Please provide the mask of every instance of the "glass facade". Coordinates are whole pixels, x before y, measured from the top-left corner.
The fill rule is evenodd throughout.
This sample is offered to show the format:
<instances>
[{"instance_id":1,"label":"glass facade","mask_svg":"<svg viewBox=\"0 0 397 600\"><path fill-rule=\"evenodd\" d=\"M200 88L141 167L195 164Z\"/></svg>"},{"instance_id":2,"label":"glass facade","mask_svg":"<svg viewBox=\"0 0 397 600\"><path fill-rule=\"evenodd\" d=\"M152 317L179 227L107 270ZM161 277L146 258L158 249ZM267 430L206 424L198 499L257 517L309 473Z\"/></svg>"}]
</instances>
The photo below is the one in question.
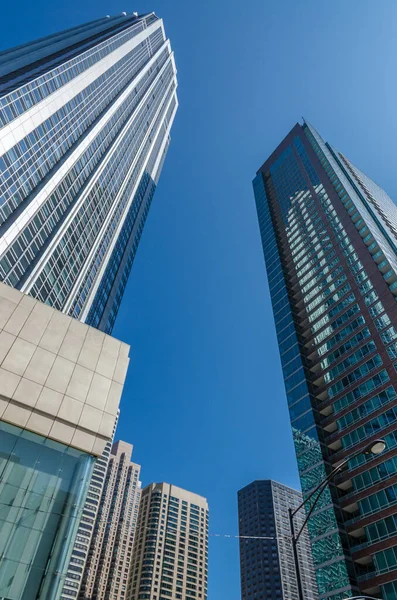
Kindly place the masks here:
<instances>
[{"instance_id":1,"label":"glass facade","mask_svg":"<svg viewBox=\"0 0 397 600\"><path fill-rule=\"evenodd\" d=\"M334 466L373 439L383 436L388 448L382 456L370 459L361 455L349 462L349 466L326 491L309 522L309 528L320 599L337 599L355 595L360 591L376 597L391 598L397 576L397 565L383 554L397 547L394 519L397 509L392 478L397 477L395 465L397 425L396 396L397 255L397 208L384 191L348 161L346 157L324 142L311 125L296 125L257 174L253 184L287 397L303 493L307 495Z\"/></svg>"},{"instance_id":2,"label":"glass facade","mask_svg":"<svg viewBox=\"0 0 397 600\"><path fill-rule=\"evenodd\" d=\"M289 521L288 508L297 508L302 501L302 495L297 491L271 480L254 481L238 492L239 533L240 537L240 563L242 600L298 600L298 590L292 548L290 541L291 534ZM317 600L318 596L308 532L304 532L299 542L299 561L304 597L312 600ZM297 529L303 524L303 513L297 513L295 518ZM244 536L252 536L252 539L244 539Z\"/></svg>"},{"instance_id":3,"label":"glass facade","mask_svg":"<svg viewBox=\"0 0 397 600\"><path fill-rule=\"evenodd\" d=\"M72 316L107 332L111 332L169 144L170 131L177 108L175 61L160 18L153 14L138 16L134 13L100 20L0 54L0 71L4 76L0 92L0 280L5 282Z\"/></svg>"},{"instance_id":4,"label":"glass facade","mask_svg":"<svg viewBox=\"0 0 397 600\"><path fill-rule=\"evenodd\" d=\"M0 421L0 597L9 600L27 600L32 598L50 600L58 598L65 578L71 551L71 542L75 536L80 519L95 458L72 448Z\"/></svg>"}]
</instances>

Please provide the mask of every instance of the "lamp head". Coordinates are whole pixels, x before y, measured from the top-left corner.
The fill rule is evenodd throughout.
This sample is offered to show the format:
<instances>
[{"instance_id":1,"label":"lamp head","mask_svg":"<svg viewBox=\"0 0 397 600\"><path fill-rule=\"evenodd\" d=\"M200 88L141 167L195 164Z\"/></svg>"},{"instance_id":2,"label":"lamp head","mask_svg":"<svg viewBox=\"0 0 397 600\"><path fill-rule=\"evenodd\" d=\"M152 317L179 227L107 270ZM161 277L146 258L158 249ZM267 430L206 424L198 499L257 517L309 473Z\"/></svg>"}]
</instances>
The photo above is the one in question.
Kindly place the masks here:
<instances>
[{"instance_id":1,"label":"lamp head","mask_svg":"<svg viewBox=\"0 0 397 600\"><path fill-rule=\"evenodd\" d=\"M379 439L372 442L363 450L363 453L367 455L372 455L376 456L382 454L386 447L386 443L383 439Z\"/></svg>"}]
</instances>

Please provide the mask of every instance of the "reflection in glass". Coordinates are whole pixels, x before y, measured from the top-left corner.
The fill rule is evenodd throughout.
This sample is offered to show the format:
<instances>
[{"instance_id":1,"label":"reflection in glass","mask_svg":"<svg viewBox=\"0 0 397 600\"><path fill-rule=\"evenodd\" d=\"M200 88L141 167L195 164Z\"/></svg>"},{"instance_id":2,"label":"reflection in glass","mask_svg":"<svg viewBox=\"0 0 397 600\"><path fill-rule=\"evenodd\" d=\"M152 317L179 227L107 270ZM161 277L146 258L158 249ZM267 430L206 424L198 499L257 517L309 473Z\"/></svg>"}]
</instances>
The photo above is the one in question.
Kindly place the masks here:
<instances>
[{"instance_id":1,"label":"reflection in glass","mask_svg":"<svg viewBox=\"0 0 397 600\"><path fill-rule=\"evenodd\" d=\"M12 600L27 600L34 598L41 600L51 600L56 598L56 591L65 575L71 546L68 542L73 539L84 502L87 489L82 483L88 481L95 458L80 451L0 421L0 596Z\"/></svg>"}]
</instances>

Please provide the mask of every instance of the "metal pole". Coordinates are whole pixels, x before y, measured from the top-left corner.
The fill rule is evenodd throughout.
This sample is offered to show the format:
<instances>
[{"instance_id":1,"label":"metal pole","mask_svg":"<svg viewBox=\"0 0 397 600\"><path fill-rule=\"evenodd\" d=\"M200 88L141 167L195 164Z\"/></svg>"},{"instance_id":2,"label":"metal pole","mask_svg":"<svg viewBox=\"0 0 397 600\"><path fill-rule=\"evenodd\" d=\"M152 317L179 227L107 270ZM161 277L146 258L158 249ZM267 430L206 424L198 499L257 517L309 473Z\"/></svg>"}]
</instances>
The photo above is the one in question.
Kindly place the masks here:
<instances>
[{"instance_id":1,"label":"metal pole","mask_svg":"<svg viewBox=\"0 0 397 600\"><path fill-rule=\"evenodd\" d=\"M288 510L289 514L289 517L291 534L293 553L294 562L298 589L298 596L299 600L304 600L301 576L297 548L297 541L295 537L295 534L293 518L293 511L290 507Z\"/></svg>"}]
</instances>

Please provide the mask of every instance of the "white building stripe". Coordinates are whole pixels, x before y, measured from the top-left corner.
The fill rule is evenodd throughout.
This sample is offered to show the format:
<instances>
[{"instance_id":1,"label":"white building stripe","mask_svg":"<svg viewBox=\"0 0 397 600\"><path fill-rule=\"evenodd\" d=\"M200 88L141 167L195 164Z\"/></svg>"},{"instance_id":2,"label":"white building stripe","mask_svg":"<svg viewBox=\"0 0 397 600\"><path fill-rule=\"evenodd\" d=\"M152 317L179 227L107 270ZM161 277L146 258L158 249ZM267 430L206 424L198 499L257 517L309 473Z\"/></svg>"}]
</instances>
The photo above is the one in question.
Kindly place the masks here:
<instances>
[{"instance_id":1,"label":"white building stripe","mask_svg":"<svg viewBox=\"0 0 397 600\"><path fill-rule=\"evenodd\" d=\"M142 177L148 161L150 158L150 150L131 194L131 199L126 207L125 211L114 234L111 244L109 246L96 277L95 281L91 288L83 309L78 319L84 321L87 317L93 301L97 292L103 276L108 265L111 255L119 237L120 233ZM175 92L171 97L164 112L164 118L172 101L176 99L176 105L168 125L161 145L158 154L155 165L153 169L152 179L155 180L164 148L168 138L178 105ZM151 148L155 145L156 141L161 133L161 129L164 123L164 119L161 120L156 137L153 141ZM141 202L143 203L135 221L138 222L140 213L144 210L145 202ZM65 307L65 310L71 306L70 300ZM78 287L75 287L72 292L72 296L77 291ZM90 265L91 261L87 265L87 269Z\"/></svg>"},{"instance_id":2,"label":"white building stripe","mask_svg":"<svg viewBox=\"0 0 397 600\"><path fill-rule=\"evenodd\" d=\"M161 20L153 23L146 29L135 36L130 40L96 63L46 98L37 104L0 130L0 155L5 153L35 129L43 122L55 113L116 63L140 44L145 41L147 37L163 26Z\"/></svg>"},{"instance_id":3,"label":"white building stripe","mask_svg":"<svg viewBox=\"0 0 397 600\"><path fill-rule=\"evenodd\" d=\"M86 200L97 180L105 168L120 144L124 140L124 135L128 130L131 125L136 119L137 115L147 101L152 92L152 90L169 64L170 60L167 60L151 85L118 135L118 137L111 147L111 151L107 156L105 161L95 171L89 185L79 199L79 200L70 212L67 219L57 231L57 235L38 262L27 280L21 289L28 294L37 277L54 250L58 245L59 239L62 238L77 213ZM140 156L142 146L146 139L146 135L140 147L136 152L135 157L130 169L131 173ZM107 216L105 222L106 224L113 213L115 205L117 206L119 195L117 195ZM136 84L136 79L130 87L134 88ZM100 242L101 234L99 233L97 238ZM175 82L171 79L170 86ZM124 186L120 189L124 190ZM96 250L96 243L94 247Z\"/></svg>"},{"instance_id":4,"label":"white building stripe","mask_svg":"<svg viewBox=\"0 0 397 600\"><path fill-rule=\"evenodd\" d=\"M141 71L120 96L108 109L101 119L78 145L76 148L44 186L25 210L18 217L13 224L0 239L0 256L4 254L27 223L31 220L42 205L48 198L63 178L78 160L99 133L106 125L120 106L131 93L142 78L159 57L166 47L171 54L170 42L167 40L152 57Z\"/></svg>"}]
</instances>

